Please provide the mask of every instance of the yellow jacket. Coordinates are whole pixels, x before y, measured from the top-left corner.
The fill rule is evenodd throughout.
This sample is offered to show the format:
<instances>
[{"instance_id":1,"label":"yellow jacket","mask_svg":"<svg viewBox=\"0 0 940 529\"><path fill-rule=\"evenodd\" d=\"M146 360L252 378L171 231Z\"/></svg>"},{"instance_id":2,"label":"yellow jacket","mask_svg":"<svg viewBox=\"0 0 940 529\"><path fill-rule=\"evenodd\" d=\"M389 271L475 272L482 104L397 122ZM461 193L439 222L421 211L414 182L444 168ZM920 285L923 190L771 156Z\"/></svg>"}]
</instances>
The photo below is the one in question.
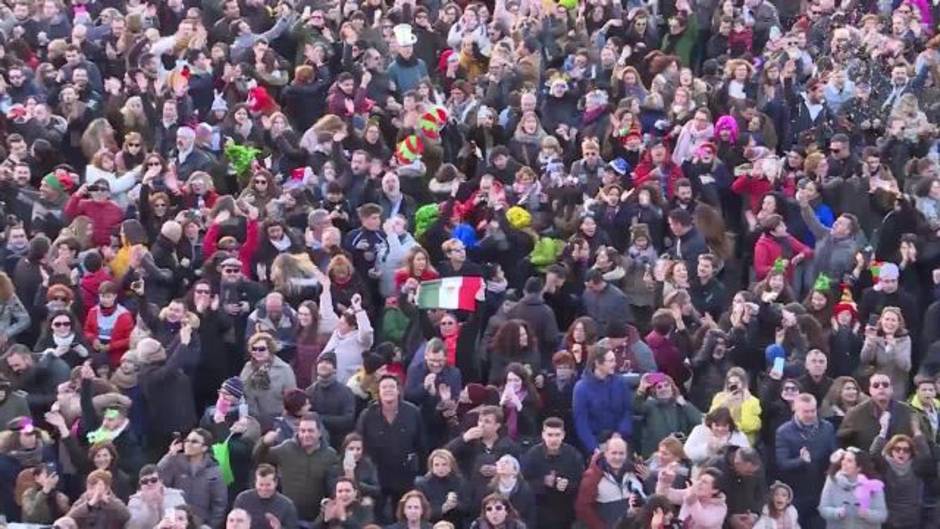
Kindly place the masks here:
<instances>
[{"instance_id":1,"label":"yellow jacket","mask_svg":"<svg viewBox=\"0 0 940 529\"><path fill-rule=\"evenodd\" d=\"M762 424L761 417L761 407L759 399L749 393L740 406L727 406L729 409L737 427L741 431L747 436L752 446L754 446ZM713 398L709 411L710 412L726 403L730 396L727 392L723 391L716 394Z\"/></svg>"}]
</instances>

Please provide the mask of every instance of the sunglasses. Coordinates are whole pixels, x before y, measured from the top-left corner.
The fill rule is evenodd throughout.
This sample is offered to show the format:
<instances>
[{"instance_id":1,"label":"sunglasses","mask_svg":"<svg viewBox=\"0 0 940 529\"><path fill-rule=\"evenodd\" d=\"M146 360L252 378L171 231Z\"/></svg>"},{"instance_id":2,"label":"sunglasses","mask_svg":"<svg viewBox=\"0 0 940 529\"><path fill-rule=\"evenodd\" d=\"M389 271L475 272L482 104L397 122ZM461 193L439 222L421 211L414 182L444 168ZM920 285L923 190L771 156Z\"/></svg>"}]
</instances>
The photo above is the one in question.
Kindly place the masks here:
<instances>
[{"instance_id":1,"label":"sunglasses","mask_svg":"<svg viewBox=\"0 0 940 529\"><path fill-rule=\"evenodd\" d=\"M267 352L268 350L267 346L253 346L251 349L252 352Z\"/></svg>"},{"instance_id":2,"label":"sunglasses","mask_svg":"<svg viewBox=\"0 0 940 529\"><path fill-rule=\"evenodd\" d=\"M69 327L71 326L71 322L65 321L59 321L57 322L53 322L52 325L55 328L60 328Z\"/></svg>"},{"instance_id":3,"label":"sunglasses","mask_svg":"<svg viewBox=\"0 0 940 529\"><path fill-rule=\"evenodd\" d=\"M891 387L891 383L889 382L873 382L870 384L872 388L887 388Z\"/></svg>"},{"instance_id":4,"label":"sunglasses","mask_svg":"<svg viewBox=\"0 0 940 529\"><path fill-rule=\"evenodd\" d=\"M152 477L146 478L141 478L139 481L140 485L150 485L157 484L160 480L160 478L156 476Z\"/></svg>"},{"instance_id":5,"label":"sunglasses","mask_svg":"<svg viewBox=\"0 0 940 529\"><path fill-rule=\"evenodd\" d=\"M58 296L52 298L52 301L65 302L67 302L69 298Z\"/></svg>"},{"instance_id":6,"label":"sunglasses","mask_svg":"<svg viewBox=\"0 0 940 529\"><path fill-rule=\"evenodd\" d=\"M787 387L783 387L783 391L786 392L796 392L799 390L795 387L791 386L785 386Z\"/></svg>"},{"instance_id":7,"label":"sunglasses","mask_svg":"<svg viewBox=\"0 0 940 529\"><path fill-rule=\"evenodd\" d=\"M234 268L227 268L222 270L222 273L227 274L236 274L240 272L240 269Z\"/></svg>"},{"instance_id":8,"label":"sunglasses","mask_svg":"<svg viewBox=\"0 0 940 529\"><path fill-rule=\"evenodd\" d=\"M160 166L163 165L159 162L148 162L147 165L149 167Z\"/></svg>"},{"instance_id":9,"label":"sunglasses","mask_svg":"<svg viewBox=\"0 0 940 529\"><path fill-rule=\"evenodd\" d=\"M505 510L505 506L501 504L494 504L492 505L486 506L485 510L487 511L485 512L491 512L495 511L499 512Z\"/></svg>"},{"instance_id":10,"label":"sunglasses","mask_svg":"<svg viewBox=\"0 0 940 529\"><path fill-rule=\"evenodd\" d=\"M139 143L128 143L127 146L130 147L139 147L142 145Z\"/></svg>"},{"instance_id":11,"label":"sunglasses","mask_svg":"<svg viewBox=\"0 0 940 529\"><path fill-rule=\"evenodd\" d=\"M167 206L167 204L162 203L161 203L154 204L153 208L166 208Z\"/></svg>"}]
</instances>

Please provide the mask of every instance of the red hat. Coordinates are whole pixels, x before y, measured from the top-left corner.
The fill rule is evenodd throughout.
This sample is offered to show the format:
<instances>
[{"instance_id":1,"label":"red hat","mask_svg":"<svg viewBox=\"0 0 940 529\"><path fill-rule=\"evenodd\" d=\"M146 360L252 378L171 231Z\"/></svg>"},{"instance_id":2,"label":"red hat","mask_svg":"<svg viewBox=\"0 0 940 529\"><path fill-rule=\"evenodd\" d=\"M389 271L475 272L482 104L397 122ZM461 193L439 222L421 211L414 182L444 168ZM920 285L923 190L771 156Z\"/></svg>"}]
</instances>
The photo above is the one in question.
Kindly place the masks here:
<instances>
[{"instance_id":1,"label":"red hat","mask_svg":"<svg viewBox=\"0 0 940 529\"><path fill-rule=\"evenodd\" d=\"M833 315L837 315L844 311L849 311L853 319L857 319L858 315L857 306L855 302L851 291L847 285L842 285L842 295L839 302L833 307Z\"/></svg>"}]
</instances>

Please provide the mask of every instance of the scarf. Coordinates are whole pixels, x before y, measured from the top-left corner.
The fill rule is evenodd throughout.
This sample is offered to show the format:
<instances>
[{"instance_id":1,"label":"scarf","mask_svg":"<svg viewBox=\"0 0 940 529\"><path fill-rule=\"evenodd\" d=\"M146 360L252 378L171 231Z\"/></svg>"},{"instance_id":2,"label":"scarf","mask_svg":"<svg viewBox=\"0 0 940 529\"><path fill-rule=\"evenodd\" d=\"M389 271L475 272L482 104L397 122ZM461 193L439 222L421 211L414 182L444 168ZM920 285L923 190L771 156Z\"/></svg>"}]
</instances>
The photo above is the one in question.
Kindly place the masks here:
<instances>
[{"instance_id":1,"label":"scarf","mask_svg":"<svg viewBox=\"0 0 940 529\"><path fill-rule=\"evenodd\" d=\"M885 460L894 473L901 477L905 477L911 473L913 460L909 460L903 463L897 461L892 457L886 457Z\"/></svg>"},{"instance_id":2,"label":"scarf","mask_svg":"<svg viewBox=\"0 0 940 529\"><path fill-rule=\"evenodd\" d=\"M519 435L518 429L519 415L519 410L517 410L515 406L511 404L507 406L504 406L507 430L509 436L513 441L518 441ZM524 400L527 395L527 392L523 389L515 393L520 403L525 401Z\"/></svg>"},{"instance_id":3,"label":"scarf","mask_svg":"<svg viewBox=\"0 0 940 529\"><path fill-rule=\"evenodd\" d=\"M74 332L64 337L59 337L54 334L52 336L54 342L56 346L71 346L73 343L75 338Z\"/></svg>"},{"instance_id":4,"label":"scarf","mask_svg":"<svg viewBox=\"0 0 940 529\"><path fill-rule=\"evenodd\" d=\"M587 110L583 113L581 121L583 126L587 126L601 119L605 113L607 109L605 106L601 106Z\"/></svg>"},{"instance_id":5,"label":"scarf","mask_svg":"<svg viewBox=\"0 0 940 529\"><path fill-rule=\"evenodd\" d=\"M31 449L21 448L12 450L6 454L17 461L18 461L23 468L36 467L42 463L42 459L44 446L42 440L38 439L35 447Z\"/></svg>"},{"instance_id":6,"label":"scarf","mask_svg":"<svg viewBox=\"0 0 940 529\"><path fill-rule=\"evenodd\" d=\"M444 342L447 358L447 364L450 366L455 366L456 362L457 344L459 336L459 332L454 332L449 335L442 335L442 339Z\"/></svg>"},{"instance_id":7,"label":"scarf","mask_svg":"<svg viewBox=\"0 0 940 529\"><path fill-rule=\"evenodd\" d=\"M269 241L279 252L283 252L289 249L291 245L291 241L289 237L283 235L282 239L274 240L269 239Z\"/></svg>"},{"instance_id":8,"label":"scarf","mask_svg":"<svg viewBox=\"0 0 940 529\"><path fill-rule=\"evenodd\" d=\"M265 391L271 388L271 381L269 373L270 364L266 363L256 367L252 362L252 373L249 375L248 386L254 389Z\"/></svg>"},{"instance_id":9,"label":"scarf","mask_svg":"<svg viewBox=\"0 0 940 529\"><path fill-rule=\"evenodd\" d=\"M533 145L540 146L541 141L546 135L543 129L539 128L536 132L531 134L527 133L520 127L513 136L513 139L521 143L529 144Z\"/></svg>"},{"instance_id":10,"label":"scarf","mask_svg":"<svg viewBox=\"0 0 940 529\"><path fill-rule=\"evenodd\" d=\"M497 480L497 490L503 497L510 498L517 484L517 478L513 477L514 478L508 478L504 481L503 479Z\"/></svg>"}]
</instances>

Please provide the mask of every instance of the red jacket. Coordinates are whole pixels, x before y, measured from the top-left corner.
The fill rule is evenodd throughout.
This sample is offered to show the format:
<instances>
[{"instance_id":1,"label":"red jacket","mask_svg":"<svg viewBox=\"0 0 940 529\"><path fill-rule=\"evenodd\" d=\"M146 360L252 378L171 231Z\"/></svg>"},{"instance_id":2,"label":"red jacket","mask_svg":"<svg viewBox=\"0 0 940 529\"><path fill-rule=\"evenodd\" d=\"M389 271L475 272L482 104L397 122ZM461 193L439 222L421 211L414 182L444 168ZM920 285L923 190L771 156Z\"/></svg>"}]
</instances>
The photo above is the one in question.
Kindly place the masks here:
<instances>
[{"instance_id":1,"label":"red jacket","mask_svg":"<svg viewBox=\"0 0 940 529\"><path fill-rule=\"evenodd\" d=\"M659 179L655 172L657 166L653 163L650 153L646 152L635 170L633 178L634 187L640 187L645 183L651 181L655 183L659 186ZM670 201L673 197L676 181L683 177L683 173L680 166L676 165L671 158L671 153L667 148L666 155L666 161L662 167L667 174L666 191L666 199Z\"/></svg>"},{"instance_id":2,"label":"red jacket","mask_svg":"<svg viewBox=\"0 0 940 529\"><path fill-rule=\"evenodd\" d=\"M731 188L733 192L745 196L748 202L748 206L755 214L760 210L763 197L768 193L774 190L772 183L768 180L764 178L754 178L749 175L743 175L736 178L732 184Z\"/></svg>"},{"instance_id":3,"label":"red jacket","mask_svg":"<svg viewBox=\"0 0 940 529\"><path fill-rule=\"evenodd\" d=\"M132 331L135 325L135 319L131 312L120 305L115 305L114 309L121 312L117 317L113 326L107 351L111 368L115 369L120 365L121 359L128 349ZM101 310L100 305L96 305L89 310L84 323L84 335L89 344L99 338L99 332L98 317Z\"/></svg>"},{"instance_id":4,"label":"red jacket","mask_svg":"<svg viewBox=\"0 0 940 529\"><path fill-rule=\"evenodd\" d=\"M92 220L93 226L92 240L96 247L110 245L112 234L116 233L116 228L124 219L124 211L113 201L96 202L90 199L85 198L78 194L72 194L64 209L64 213L70 220L80 216L87 216Z\"/></svg>"},{"instance_id":5,"label":"red jacket","mask_svg":"<svg viewBox=\"0 0 940 529\"><path fill-rule=\"evenodd\" d=\"M776 260L782 256L782 248L779 242L773 237L765 233L760 236L755 245L754 252L754 266L757 280L761 280L765 278L772 268ZM804 261L810 259L814 252L807 246L791 235L787 235L787 239L792 249L792 255L801 254L804 256ZM793 273L793 266L788 262L785 274L787 280L791 280Z\"/></svg>"},{"instance_id":6,"label":"red jacket","mask_svg":"<svg viewBox=\"0 0 940 529\"><path fill-rule=\"evenodd\" d=\"M254 256L259 244L259 230L258 221L256 220L248 220L246 226L246 234L244 243L239 246L238 253L238 257L242 264L242 272L245 277L249 277L253 274L252 265ZM219 225L216 223L212 223L207 230L203 240L203 255L206 260L209 260L215 252L219 233Z\"/></svg>"},{"instance_id":7,"label":"red jacket","mask_svg":"<svg viewBox=\"0 0 940 529\"><path fill-rule=\"evenodd\" d=\"M80 290L84 307L85 314L88 314L93 307L98 304L98 293L100 285L104 282L114 280L106 267L103 267L96 272L89 274L85 274L80 280Z\"/></svg>"}]
</instances>

